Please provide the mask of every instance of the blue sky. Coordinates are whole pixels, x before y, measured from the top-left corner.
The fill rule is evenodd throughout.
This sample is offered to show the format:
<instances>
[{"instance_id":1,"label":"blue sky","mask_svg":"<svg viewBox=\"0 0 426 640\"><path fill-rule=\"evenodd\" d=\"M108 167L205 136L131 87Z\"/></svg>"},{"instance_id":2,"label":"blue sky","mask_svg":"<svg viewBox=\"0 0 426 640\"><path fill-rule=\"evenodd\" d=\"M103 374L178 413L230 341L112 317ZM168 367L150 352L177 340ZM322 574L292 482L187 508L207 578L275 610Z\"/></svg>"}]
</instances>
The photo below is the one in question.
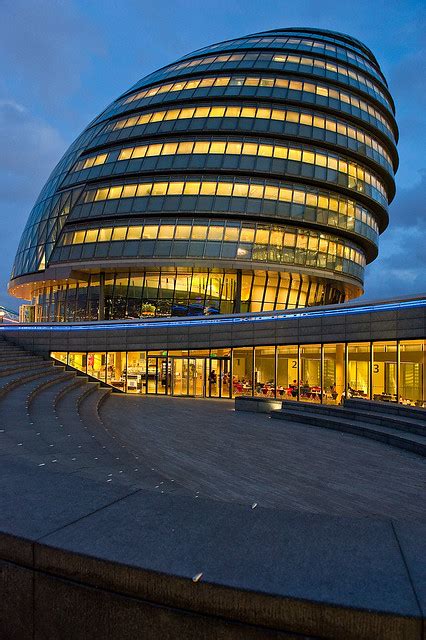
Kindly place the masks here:
<instances>
[{"instance_id":1,"label":"blue sky","mask_svg":"<svg viewBox=\"0 0 426 640\"><path fill-rule=\"evenodd\" d=\"M52 169L75 137L106 105L143 76L193 50L218 41L263 30L293 26L320 27L344 32L359 38L373 50L386 76L396 103L400 137L400 168L397 175L397 196L390 208L390 226L381 238L379 258L367 268L365 299L426 292L426 77L426 3L415 0L302 0L290 2L286 0L217 0L212 3L201 0L159 0L153 3L142 0L2 0L2 20L0 26L0 303L17 308L17 302L7 296L6 287L16 248L32 205Z\"/></svg>"}]
</instances>

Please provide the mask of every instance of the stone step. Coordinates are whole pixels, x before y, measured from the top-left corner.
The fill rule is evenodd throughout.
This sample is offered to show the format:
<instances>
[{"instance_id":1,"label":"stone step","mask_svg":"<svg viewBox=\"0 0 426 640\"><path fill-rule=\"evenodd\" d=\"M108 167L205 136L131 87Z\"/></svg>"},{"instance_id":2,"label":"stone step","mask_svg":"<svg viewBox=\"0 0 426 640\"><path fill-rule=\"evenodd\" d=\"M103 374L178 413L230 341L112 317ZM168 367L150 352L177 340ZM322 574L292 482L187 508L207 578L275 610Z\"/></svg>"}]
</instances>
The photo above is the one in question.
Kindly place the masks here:
<instances>
[{"instance_id":1,"label":"stone step","mask_svg":"<svg viewBox=\"0 0 426 640\"><path fill-rule=\"evenodd\" d=\"M322 415L318 412L280 410L271 413L271 418L292 422L302 423L309 426L322 427L332 429L365 437L389 444L396 447L407 450L426 457L426 437L411 433L406 433L394 428L382 426L336 416L328 415Z\"/></svg>"},{"instance_id":2,"label":"stone step","mask_svg":"<svg viewBox=\"0 0 426 640\"><path fill-rule=\"evenodd\" d=\"M372 424L387 426L404 431L426 436L426 415L417 414L418 419L414 419L408 416L376 411L371 411L364 407L362 401L358 405L342 406L325 405L302 402L297 403L285 402L282 407L282 411L299 411L301 414L314 412L320 415L329 415L334 417L345 418L356 422L360 421L364 423L368 422Z\"/></svg>"},{"instance_id":3,"label":"stone step","mask_svg":"<svg viewBox=\"0 0 426 640\"><path fill-rule=\"evenodd\" d=\"M34 370L36 367L37 369L44 368L52 368L50 362L34 362L26 362L20 363L14 362L4 366L1 362L0 365L0 377L2 377L16 373Z\"/></svg>"},{"instance_id":4,"label":"stone step","mask_svg":"<svg viewBox=\"0 0 426 640\"><path fill-rule=\"evenodd\" d=\"M45 367L42 366L23 371L13 373L3 377L0 383L0 400L4 398L9 392L15 388L48 375L59 375L63 371L55 372L53 368Z\"/></svg>"},{"instance_id":5,"label":"stone step","mask_svg":"<svg viewBox=\"0 0 426 640\"><path fill-rule=\"evenodd\" d=\"M362 410L368 410L372 412L386 413L390 415L399 415L413 418L415 419L426 420L426 409L417 407L413 407L391 402L380 402L368 400L351 398L344 401L344 406L348 408L354 408L358 409L362 406Z\"/></svg>"}]
</instances>

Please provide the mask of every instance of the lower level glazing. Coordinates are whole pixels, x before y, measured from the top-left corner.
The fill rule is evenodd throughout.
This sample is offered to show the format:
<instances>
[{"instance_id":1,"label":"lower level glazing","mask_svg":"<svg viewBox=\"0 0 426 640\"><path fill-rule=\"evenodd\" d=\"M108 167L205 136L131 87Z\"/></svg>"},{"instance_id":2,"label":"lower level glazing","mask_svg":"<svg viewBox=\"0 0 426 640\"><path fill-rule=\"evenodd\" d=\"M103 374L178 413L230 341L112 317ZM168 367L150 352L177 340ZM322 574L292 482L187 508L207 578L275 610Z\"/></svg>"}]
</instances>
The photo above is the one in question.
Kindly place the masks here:
<instances>
[{"instance_id":1,"label":"lower level glazing","mask_svg":"<svg viewBox=\"0 0 426 640\"><path fill-rule=\"evenodd\" d=\"M275 397L280 399L330 404L339 404L346 396L400 403L420 407L426 407L426 340L390 341L287 345L176 351L51 352L51 357L127 393L222 398L241 396Z\"/></svg>"},{"instance_id":2,"label":"lower level glazing","mask_svg":"<svg viewBox=\"0 0 426 640\"><path fill-rule=\"evenodd\" d=\"M344 284L340 290L337 284L319 280L303 274L268 271L230 272L218 269L201 271L194 269L157 269L150 271L111 273L91 275L86 282L68 282L42 287L35 292L35 322L138 318L156 316L187 316L238 313L290 309L301 307L326 304L335 304L346 301Z\"/></svg>"}]
</instances>

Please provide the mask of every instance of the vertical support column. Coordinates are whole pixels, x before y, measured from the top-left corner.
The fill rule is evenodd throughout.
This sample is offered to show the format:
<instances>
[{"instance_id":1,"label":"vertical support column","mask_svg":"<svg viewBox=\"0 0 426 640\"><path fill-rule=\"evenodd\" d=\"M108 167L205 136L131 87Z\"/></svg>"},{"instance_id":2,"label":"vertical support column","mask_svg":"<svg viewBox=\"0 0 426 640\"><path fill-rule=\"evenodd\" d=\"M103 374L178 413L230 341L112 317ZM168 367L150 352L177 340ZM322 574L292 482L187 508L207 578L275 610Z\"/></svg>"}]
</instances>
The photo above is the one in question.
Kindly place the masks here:
<instances>
[{"instance_id":1,"label":"vertical support column","mask_svg":"<svg viewBox=\"0 0 426 640\"><path fill-rule=\"evenodd\" d=\"M100 273L99 280L99 299L98 316L98 320L105 320L105 273Z\"/></svg>"},{"instance_id":2,"label":"vertical support column","mask_svg":"<svg viewBox=\"0 0 426 640\"><path fill-rule=\"evenodd\" d=\"M241 311L241 303L242 281L242 271L237 269L236 274L236 286L234 304L234 309L233 313L240 313Z\"/></svg>"},{"instance_id":3,"label":"vertical support column","mask_svg":"<svg viewBox=\"0 0 426 640\"><path fill-rule=\"evenodd\" d=\"M336 344L336 352L335 356L336 360L336 378L335 382L336 386L336 391L338 394L338 402L340 402L343 393L347 388L347 384L345 378L345 365L346 361L345 354L345 345L341 344Z\"/></svg>"}]
</instances>

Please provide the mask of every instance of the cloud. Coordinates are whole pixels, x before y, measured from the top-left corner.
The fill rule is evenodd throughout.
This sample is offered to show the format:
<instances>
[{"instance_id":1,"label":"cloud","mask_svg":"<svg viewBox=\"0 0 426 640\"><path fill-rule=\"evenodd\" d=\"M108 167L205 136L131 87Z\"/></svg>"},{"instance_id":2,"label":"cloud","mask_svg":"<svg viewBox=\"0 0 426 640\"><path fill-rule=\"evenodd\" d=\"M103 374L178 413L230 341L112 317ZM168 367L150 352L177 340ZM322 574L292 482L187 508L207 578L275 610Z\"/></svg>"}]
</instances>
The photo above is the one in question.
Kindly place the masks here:
<instances>
[{"instance_id":1,"label":"cloud","mask_svg":"<svg viewBox=\"0 0 426 640\"><path fill-rule=\"evenodd\" d=\"M92 55L102 53L102 47L98 33L87 19L78 10L74 2L41 0L2 0L2 15L8 18L0 21L0 58L3 71L0 87L5 95L23 95L28 91L34 96L36 95L45 108L53 107L61 103L64 97L71 95L81 86L81 73L89 66Z\"/></svg>"},{"instance_id":2,"label":"cloud","mask_svg":"<svg viewBox=\"0 0 426 640\"><path fill-rule=\"evenodd\" d=\"M53 127L41 119L34 116L22 105L14 101L0 100L0 147L2 151L0 158L0 198L3 203L13 201L19 205L33 201L56 163L64 152L66 145L59 132ZM26 209L24 218L30 212Z\"/></svg>"},{"instance_id":3,"label":"cloud","mask_svg":"<svg viewBox=\"0 0 426 640\"><path fill-rule=\"evenodd\" d=\"M366 298L382 298L415 293L426 293L426 233L425 216L426 169L420 172L420 179L413 187L401 189L390 209L390 226L381 239L378 259L367 268L365 288L366 292Z\"/></svg>"}]
</instances>

